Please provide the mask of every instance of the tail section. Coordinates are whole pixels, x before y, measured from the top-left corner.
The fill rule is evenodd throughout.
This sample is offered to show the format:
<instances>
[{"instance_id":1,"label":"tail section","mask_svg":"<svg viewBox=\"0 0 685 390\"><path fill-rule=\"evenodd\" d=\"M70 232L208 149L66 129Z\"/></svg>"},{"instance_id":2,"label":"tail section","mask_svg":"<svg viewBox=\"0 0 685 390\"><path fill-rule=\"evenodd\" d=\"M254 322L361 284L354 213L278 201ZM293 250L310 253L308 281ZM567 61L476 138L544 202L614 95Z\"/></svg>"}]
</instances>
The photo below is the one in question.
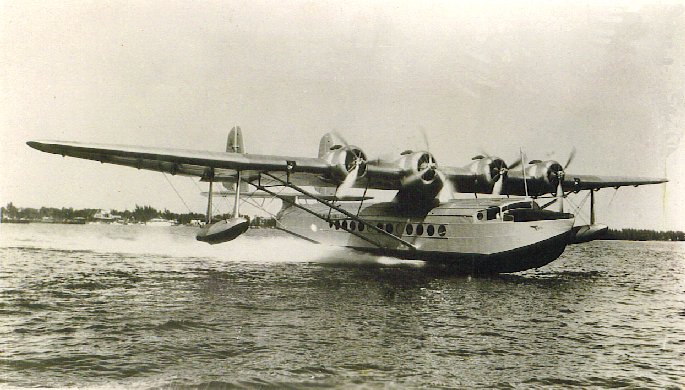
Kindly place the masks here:
<instances>
[{"instance_id":1,"label":"tail section","mask_svg":"<svg viewBox=\"0 0 685 390\"><path fill-rule=\"evenodd\" d=\"M227 141L226 152L245 154L244 144L243 141L242 132L239 126L235 126L237 127L233 127L229 133Z\"/></svg>"},{"instance_id":2,"label":"tail section","mask_svg":"<svg viewBox=\"0 0 685 390\"><path fill-rule=\"evenodd\" d=\"M333 133L329 132L329 133L324 134L320 141L318 157L320 158L324 156L333 146L337 144L342 144L337 139Z\"/></svg>"},{"instance_id":3,"label":"tail section","mask_svg":"<svg viewBox=\"0 0 685 390\"><path fill-rule=\"evenodd\" d=\"M234 153L245 154L245 150L244 145L241 128L238 126L234 126L231 130L228 135L226 149L226 153ZM224 187L228 190L235 191L235 182L223 182ZM241 182L241 186L240 188L241 192L246 192L248 189L248 184L244 182Z\"/></svg>"},{"instance_id":4,"label":"tail section","mask_svg":"<svg viewBox=\"0 0 685 390\"><path fill-rule=\"evenodd\" d=\"M321 158L330 151L333 146L338 145L342 145L345 143L337 137L334 133L331 132L324 134L320 141L318 157ZM335 193L335 187L315 187L315 190L319 193L326 196L333 196Z\"/></svg>"}]
</instances>

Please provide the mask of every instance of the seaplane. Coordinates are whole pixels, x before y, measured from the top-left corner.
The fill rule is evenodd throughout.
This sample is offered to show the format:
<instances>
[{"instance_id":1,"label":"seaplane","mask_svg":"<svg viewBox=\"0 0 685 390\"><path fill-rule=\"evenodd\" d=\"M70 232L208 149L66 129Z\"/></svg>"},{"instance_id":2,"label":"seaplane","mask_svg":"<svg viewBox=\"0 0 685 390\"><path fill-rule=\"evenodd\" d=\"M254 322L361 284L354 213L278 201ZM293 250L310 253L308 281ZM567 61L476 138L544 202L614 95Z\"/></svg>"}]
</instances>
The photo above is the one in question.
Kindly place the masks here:
<instances>
[{"instance_id":1,"label":"seaplane","mask_svg":"<svg viewBox=\"0 0 685 390\"><path fill-rule=\"evenodd\" d=\"M281 209L276 215L279 229L309 242L347 247L362 252L440 264L460 273L475 274L511 273L541 267L557 259L569 244L588 241L601 237L608 226L595 223L594 192L604 188L665 183L666 178L592 176L566 173L574 152L563 165L555 160L524 161L523 156L508 166L502 158L486 155L475 156L466 166L456 167L439 164L431 152L407 150L392 160L369 159L361 148L348 143L336 132L327 133L320 139L318 157L294 157L245 153L242 130L237 125L229 132L226 150L218 152L54 141L28 141L29 146L43 152L177 175L191 176L208 183L206 224L199 229L196 240L213 244L226 243L247 232L249 223L240 213L241 198L259 196L277 198L282 201ZM590 191L590 225L574 226L575 215L564 211L564 197L582 191ZM212 221L212 199L217 194L229 194L235 198L232 218ZM366 194L368 190L394 191L392 201L376 202ZM221 183L227 191L214 192L214 183ZM454 193L473 194L464 199L455 198ZM358 193L363 190L363 195L349 195L352 188Z\"/></svg>"}]
</instances>

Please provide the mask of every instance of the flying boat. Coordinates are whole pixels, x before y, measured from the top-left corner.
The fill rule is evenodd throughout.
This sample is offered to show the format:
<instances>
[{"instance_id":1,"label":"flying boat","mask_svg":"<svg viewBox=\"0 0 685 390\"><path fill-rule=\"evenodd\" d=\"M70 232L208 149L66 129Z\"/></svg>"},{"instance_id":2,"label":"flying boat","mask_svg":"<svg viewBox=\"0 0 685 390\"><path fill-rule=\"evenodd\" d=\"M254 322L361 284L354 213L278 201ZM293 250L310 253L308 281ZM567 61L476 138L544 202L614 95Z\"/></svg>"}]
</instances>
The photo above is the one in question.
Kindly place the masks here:
<instances>
[{"instance_id":1,"label":"flying boat","mask_svg":"<svg viewBox=\"0 0 685 390\"><path fill-rule=\"evenodd\" d=\"M237 125L229 133L225 152L220 152L54 141L28 141L28 146L44 152L177 175L196 177L208 183L206 224L197 231L197 240L213 244L228 243L248 231L249 221L240 215L241 199L258 197L280 199L283 207L276 215L279 229L309 242L341 246L369 253L421 260L446 266L458 272L473 274L509 273L541 267L558 258L569 244L588 241L601 237L608 227L595 222L594 192L604 188L665 183L665 178L618 177L566 174L574 152L563 165L555 160L523 161L523 157L509 165L499 157L484 155L475 156L469 164L459 167L439 164L431 152L407 150L391 161L369 159L361 148L350 144L334 131L320 138L318 157L295 157L246 153L241 129ZM575 215L564 211L564 197L583 191L590 191L590 225L574 226ZM228 195L235 198L232 218L213 221L212 197ZM376 202L367 194L369 190L394 191L392 201ZM472 198L456 199L454 193L472 194ZM214 183L221 183L226 191L214 191ZM352 188L363 191L362 195L349 195Z\"/></svg>"}]
</instances>

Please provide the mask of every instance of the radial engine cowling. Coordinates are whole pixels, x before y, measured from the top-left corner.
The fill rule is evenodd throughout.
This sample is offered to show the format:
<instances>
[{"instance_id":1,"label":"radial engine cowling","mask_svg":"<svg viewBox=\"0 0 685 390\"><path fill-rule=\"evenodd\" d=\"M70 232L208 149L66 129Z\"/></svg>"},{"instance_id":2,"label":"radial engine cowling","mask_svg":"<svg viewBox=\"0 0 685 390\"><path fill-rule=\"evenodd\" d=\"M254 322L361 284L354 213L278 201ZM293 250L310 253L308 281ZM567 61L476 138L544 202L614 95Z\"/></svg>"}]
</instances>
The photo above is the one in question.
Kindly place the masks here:
<instances>
[{"instance_id":1,"label":"radial engine cowling","mask_svg":"<svg viewBox=\"0 0 685 390\"><path fill-rule=\"evenodd\" d=\"M563 180L564 174L564 170L559 162L552 160L541 161L539 160L534 160L529 163L530 165L526 170L526 174L528 178L529 188L530 195L542 195L548 193L555 194L560 180Z\"/></svg>"},{"instance_id":2,"label":"radial engine cowling","mask_svg":"<svg viewBox=\"0 0 685 390\"><path fill-rule=\"evenodd\" d=\"M475 160L467 167L474 175L473 189L465 189L465 192L485 193L488 194L495 192L495 185L499 179L504 180L508 169L507 164L500 157L485 157L479 156L473 159Z\"/></svg>"},{"instance_id":3,"label":"radial engine cowling","mask_svg":"<svg viewBox=\"0 0 685 390\"><path fill-rule=\"evenodd\" d=\"M438 169L437 163L432 154L425 152L407 152L395 163L400 167L403 172L403 176L401 180L401 188L398 193L398 197L401 201L413 203L419 203L424 204L435 199L443 187L443 180Z\"/></svg>"},{"instance_id":4,"label":"radial engine cowling","mask_svg":"<svg viewBox=\"0 0 685 390\"><path fill-rule=\"evenodd\" d=\"M350 174L356 174L355 179L366 176L367 166L367 158L364 152L358 147L350 145L346 146L335 145L331 150L326 153L323 157L331 166L330 172L326 178L339 184L344 182Z\"/></svg>"}]
</instances>

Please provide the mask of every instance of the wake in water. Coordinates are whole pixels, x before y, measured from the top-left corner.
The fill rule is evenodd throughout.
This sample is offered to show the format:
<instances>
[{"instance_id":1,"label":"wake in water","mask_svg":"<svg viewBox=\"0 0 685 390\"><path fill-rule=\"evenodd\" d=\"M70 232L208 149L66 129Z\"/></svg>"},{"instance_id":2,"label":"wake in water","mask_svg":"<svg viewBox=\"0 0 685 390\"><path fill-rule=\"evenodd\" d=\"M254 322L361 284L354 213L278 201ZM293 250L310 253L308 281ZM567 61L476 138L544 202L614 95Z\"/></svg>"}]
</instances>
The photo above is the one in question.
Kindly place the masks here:
<instances>
[{"instance_id":1,"label":"wake in water","mask_svg":"<svg viewBox=\"0 0 685 390\"><path fill-rule=\"evenodd\" d=\"M229 262L275 263L320 262L331 264L368 264L421 266L424 262L403 260L391 257L370 255L344 248L309 243L305 241L283 235L273 230L252 230L230 242L216 245L211 245L195 240L196 229L185 227L161 227L98 225L71 226L67 225L31 225L32 234L27 235L25 231L29 226L6 226L1 227L0 247L13 247L73 251L86 251L98 253L115 253L137 255L149 255L180 258L207 258Z\"/></svg>"}]
</instances>

